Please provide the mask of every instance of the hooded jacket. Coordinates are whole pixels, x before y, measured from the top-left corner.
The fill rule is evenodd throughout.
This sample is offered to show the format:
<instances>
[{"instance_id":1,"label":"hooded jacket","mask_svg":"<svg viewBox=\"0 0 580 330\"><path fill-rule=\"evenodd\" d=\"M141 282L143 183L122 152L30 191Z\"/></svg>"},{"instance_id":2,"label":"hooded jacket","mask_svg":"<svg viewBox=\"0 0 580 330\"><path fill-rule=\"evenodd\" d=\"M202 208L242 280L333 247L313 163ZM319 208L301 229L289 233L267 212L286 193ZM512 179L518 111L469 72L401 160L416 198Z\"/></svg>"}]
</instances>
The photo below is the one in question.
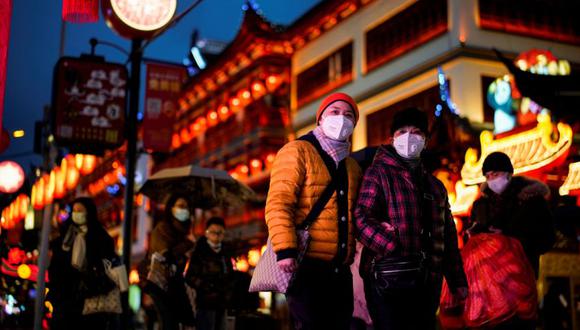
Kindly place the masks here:
<instances>
[{"instance_id":1,"label":"hooded jacket","mask_svg":"<svg viewBox=\"0 0 580 330\"><path fill-rule=\"evenodd\" d=\"M355 212L355 224L357 237L365 247L361 262L361 274L363 278L370 276L370 265L373 258L380 258L384 256L405 256L417 254L424 250L430 251L430 262L431 280L436 292L440 292L443 275L453 291L467 286L461 257L458 249L456 228L450 211L446 189L440 181L420 167L416 175L390 145L383 145L378 150L373 162L364 175ZM423 246L420 232L422 228L422 210L430 210L431 228L430 246Z\"/></svg>"},{"instance_id":2,"label":"hooded jacket","mask_svg":"<svg viewBox=\"0 0 580 330\"><path fill-rule=\"evenodd\" d=\"M504 192L499 195L494 192L484 183L481 189L483 195L474 203L471 214L472 226L470 230L474 232L486 231L492 226L501 230L503 234L513 237L519 240L534 270L537 274L539 266L539 256L549 250L555 242L555 236L552 215L546 200L550 194L549 188L540 181L515 175L511 180Z\"/></svg>"}]
</instances>

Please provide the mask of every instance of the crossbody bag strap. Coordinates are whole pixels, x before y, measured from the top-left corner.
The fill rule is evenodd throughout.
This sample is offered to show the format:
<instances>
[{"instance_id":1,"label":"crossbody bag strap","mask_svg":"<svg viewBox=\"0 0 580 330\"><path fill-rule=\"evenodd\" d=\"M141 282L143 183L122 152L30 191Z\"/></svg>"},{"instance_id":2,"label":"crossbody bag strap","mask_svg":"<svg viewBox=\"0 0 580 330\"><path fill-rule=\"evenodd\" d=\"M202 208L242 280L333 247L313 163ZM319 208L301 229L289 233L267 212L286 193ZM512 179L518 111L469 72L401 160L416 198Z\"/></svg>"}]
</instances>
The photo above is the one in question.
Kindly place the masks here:
<instances>
[{"instance_id":1,"label":"crossbody bag strap","mask_svg":"<svg viewBox=\"0 0 580 330\"><path fill-rule=\"evenodd\" d=\"M297 228L307 230L318 217L330 199L337 188L336 182L338 178L337 169L333 168L335 164L331 157L324 151L315 136L311 132L299 138L299 140L307 141L313 145L321 157L331 176L331 182L326 187L304 220Z\"/></svg>"}]
</instances>

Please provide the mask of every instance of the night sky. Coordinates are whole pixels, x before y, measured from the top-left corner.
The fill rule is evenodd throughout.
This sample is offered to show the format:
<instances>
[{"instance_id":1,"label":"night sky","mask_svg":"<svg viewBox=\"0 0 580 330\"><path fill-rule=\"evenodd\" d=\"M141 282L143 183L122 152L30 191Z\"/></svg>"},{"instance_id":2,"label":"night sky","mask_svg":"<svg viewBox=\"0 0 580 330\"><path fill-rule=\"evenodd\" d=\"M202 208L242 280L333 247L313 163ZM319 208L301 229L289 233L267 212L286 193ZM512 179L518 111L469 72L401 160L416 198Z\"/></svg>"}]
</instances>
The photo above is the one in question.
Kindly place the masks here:
<instances>
[{"instance_id":1,"label":"night sky","mask_svg":"<svg viewBox=\"0 0 580 330\"><path fill-rule=\"evenodd\" d=\"M32 153L35 121L42 119L43 107L51 103L52 79L53 68L59 58L62 0L13 0L13 7L8 58L6 92L3 125L10 133L17 129L24 129L27 135L23 138L12 139L10 148L0 155L0 160L10 159L19 162L27 172L31 164L41 165L41 157ZM180 63L189 51L190 37L193 30L198 29L200 38L229 42L236 36L243 17L242 6L245 0L205 0L175 26L152 43L144 52L145 57ZM66 24L64 56L76 56L90 52L89 39L93 37L118 44L127 50L130 50L130 41L123 39L107 27L101 15L100 22L87 24ZM258 0L257 3L264 16L273 23L289 25L321 0ZM127 56L115 49L105 46L97 46L96 55L104 55L107 61L126 63ZM177 14L192 4L194 0L182 1L178 2ZM24 154L25 156L12 157L10 156ZM146 74L143 67L142 77Z\"/></svg>"}]
</instances>

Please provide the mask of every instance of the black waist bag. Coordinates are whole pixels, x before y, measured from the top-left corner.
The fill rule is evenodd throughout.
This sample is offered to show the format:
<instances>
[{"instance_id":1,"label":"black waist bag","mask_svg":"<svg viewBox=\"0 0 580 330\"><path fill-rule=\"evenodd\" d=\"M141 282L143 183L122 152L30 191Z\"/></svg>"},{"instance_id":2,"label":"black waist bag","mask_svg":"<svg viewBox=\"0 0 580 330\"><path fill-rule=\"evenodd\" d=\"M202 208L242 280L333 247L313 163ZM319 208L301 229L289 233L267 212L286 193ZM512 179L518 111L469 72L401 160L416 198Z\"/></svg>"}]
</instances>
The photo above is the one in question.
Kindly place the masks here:
<instances>
[{"instance_id":1,"label":"black waist bag","mask_svg":"<svg viewBox=\"0 0 580 330\"><path fill-rule=\"evenodd\" d=\"M421 288L427 283L428 275L426 264L426 258L421 255L415 256L393 257L385 257L377 260L373 259L372 266L373 279L377 289L381 291L389 290L410 289Z\"/></svg>"}]
</instances>

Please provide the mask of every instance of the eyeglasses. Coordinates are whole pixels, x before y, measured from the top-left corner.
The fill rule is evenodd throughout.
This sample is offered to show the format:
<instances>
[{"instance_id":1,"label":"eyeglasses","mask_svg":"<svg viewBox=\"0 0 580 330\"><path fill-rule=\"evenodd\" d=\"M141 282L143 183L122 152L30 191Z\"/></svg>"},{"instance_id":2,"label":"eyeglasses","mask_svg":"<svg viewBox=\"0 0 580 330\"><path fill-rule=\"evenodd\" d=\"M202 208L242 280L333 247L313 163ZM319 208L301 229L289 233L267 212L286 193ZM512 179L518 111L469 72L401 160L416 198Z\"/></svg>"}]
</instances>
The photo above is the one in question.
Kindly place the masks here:
<instances>
[{"instance_id":1,"label":"eyeglasses","mask_svg":"<svg viewBox=\"0 0 580 330\"><path fill-rule=\"evenodd\" d=\"M223 231L214 231L206 230L206 233L209 234L215 235L218 236L224 235L226 233Z\"/></svg>"}]
</instances>

